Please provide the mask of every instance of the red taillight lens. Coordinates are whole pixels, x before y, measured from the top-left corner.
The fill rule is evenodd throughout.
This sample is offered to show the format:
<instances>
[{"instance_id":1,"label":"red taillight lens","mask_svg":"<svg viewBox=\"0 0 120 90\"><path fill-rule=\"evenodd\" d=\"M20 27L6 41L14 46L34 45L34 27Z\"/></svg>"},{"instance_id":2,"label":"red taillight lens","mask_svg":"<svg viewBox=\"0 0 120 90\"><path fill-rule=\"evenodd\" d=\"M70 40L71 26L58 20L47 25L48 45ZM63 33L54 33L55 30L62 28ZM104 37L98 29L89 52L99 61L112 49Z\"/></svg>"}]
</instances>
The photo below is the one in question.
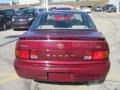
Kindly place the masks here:
<instances>
[{"instance_id":1,"label":"red taillight lens","mask_svg":"<svg viewBox=\"0 0 120 90\"><path fill-rule=\"evenodd\" d=\"M16 50L16 57L25 59L29 59L29 50Z\"/></svg>"},{"instance_id":2,"label":"red taillight lens","mask_svg":"<svg viewBox=\"0 0 120 90\"><path fill-rule=\"evenodd\" d=\"M109 54L109 52L107 51L94 51L93 54L93 60L99 60L108 58Z\"/></svg>"},{"instance_id":3,"label":"red taillight lens","mask_svg":"<svg viewBox=\"0 0 120 90\"><path fill-rule=\"evenodd\" d=\"M25 50L16 50L16 57L23 59L38 59L38 56L36 52L35 51Z\"/></svg>"}]
</instances>

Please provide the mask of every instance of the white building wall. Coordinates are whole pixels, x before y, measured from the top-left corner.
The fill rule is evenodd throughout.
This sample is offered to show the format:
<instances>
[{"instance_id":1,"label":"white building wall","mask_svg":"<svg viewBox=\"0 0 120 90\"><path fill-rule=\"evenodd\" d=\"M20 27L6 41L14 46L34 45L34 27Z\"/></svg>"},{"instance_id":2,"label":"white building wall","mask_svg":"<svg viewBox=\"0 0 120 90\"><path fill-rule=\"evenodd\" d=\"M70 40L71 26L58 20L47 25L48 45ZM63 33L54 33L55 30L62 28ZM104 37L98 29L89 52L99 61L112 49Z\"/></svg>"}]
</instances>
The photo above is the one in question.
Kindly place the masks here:
<instances>
[{"instance_id":1,"label":"white building wall","mask_svg":"<svg viewBox=\"0 0 120 90\"><path fill-rule=\"evenodd\" d=\"M117 8L117 12L120 12L120 0L109 0L109 4L114 4Z\"/></svg>"},{"instance_id":2,"label":"white building wall","mask_svg":"<svg viewBox=\"0 0 120 90\"><path fill-rule=\"evenodd\" d=\"M41 2L38 0L19 0L19 4L33 4Z\"/></svg>"}]
</instances>

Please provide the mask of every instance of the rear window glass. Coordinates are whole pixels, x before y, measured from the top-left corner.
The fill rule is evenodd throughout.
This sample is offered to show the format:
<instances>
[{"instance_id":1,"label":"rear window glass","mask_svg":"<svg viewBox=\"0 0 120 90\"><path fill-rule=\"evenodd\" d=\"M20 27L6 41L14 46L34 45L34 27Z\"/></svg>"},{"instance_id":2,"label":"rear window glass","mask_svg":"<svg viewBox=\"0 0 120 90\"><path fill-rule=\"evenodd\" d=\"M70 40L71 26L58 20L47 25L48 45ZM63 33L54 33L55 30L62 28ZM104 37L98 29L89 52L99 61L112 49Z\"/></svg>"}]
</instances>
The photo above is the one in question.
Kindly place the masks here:
<instances>
[{"instance_id":1,"label":"rear window glass","mask_svg":"<svg viewBox=\"0 0 120 90\"><path fill-rule=\"evenodd\" d=\"M14 11L12 10L5 10L5 15L14 15Z\"/></svg>"},{"instance_id":2,"label":"rear window glass","mask_svg":"<svg viewBox=\"0 0 120 90\"><path fill-rule=\"evenodd\" d=\"M71 8L57 8L54 10L71 10Z\"/></svg>"},{"instance_id":3,"label":"rear window glass","mask_svg":"<svg viewBox=\"0 0 120 90\"><path fill-rule=\"evenodd\" d=\"M109 8L110 7L116 7L112 4L105 5Z\"/></svg>"},{"instance_id":4,"label":"rear window glass","mask_svg":"<svg viewBox=\"0 0 120 90\"><path fill-rule=\"evenodd\" d=\"M33 15L34 11L33 9L26 9L18 11L17 15Z\"/></svg>"},{"instance_id":5,"label":"rear window glass","mask_svg":"<svg viewBox=\"0 0 120 90\"><path fill-rule=\"evenodd\" d=\"M36 19L33 24L31 28L34 29L95 29L95 26L91 19L87 14L77 13L71 13L63 12L65 13L60 12L62 13L58 12L60 13L51 13L43 14Z\"/></svg>"}]
</instances>

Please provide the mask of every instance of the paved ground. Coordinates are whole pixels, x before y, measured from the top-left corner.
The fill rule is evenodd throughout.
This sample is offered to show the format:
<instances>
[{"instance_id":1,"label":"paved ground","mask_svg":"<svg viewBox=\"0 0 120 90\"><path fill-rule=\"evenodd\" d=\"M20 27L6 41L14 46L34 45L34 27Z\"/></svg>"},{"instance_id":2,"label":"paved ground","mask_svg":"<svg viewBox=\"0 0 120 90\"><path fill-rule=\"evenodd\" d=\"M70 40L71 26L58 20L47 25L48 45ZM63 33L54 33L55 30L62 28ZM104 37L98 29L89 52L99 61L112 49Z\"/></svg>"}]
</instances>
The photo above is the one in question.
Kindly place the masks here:
<instances>
[{"instance_id":1,"label":"paved ground","mask_svg":"<svg viewBox=\"0 0 120 90\"><path fill-rule=\"evenodd\" d=\"M1 31L0 34L0 90L120 90L120 69L119 71L120 65L120 34L119 36L120 30L119 24L120 22L120 13L91 13L90 15L93 19L96 24L99 31L103 33L105 37L106 37L109 44L110 50L110 56L111 66L110 71L107 77L105 82L103 84L95 85L88 85L90 86L84 85L58 85L41 83L37 83L33 81L24 79L17 76L15 72L13 64L14 62L14 57L15 43L18 37L23 33L24 33L23 31L17 32L16 32L12 30Z\"/></svg>"}]
</instances>

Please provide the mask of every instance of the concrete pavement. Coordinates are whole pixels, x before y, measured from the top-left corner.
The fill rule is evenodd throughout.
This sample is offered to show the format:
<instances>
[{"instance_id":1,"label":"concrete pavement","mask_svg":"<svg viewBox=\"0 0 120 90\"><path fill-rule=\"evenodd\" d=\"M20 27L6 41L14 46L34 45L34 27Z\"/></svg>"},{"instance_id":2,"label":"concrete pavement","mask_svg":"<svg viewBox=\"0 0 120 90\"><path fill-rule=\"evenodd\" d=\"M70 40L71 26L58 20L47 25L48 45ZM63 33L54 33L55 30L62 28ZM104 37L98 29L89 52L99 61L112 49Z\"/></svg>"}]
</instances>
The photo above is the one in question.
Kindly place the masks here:
<instances>
[{"instance_id":1,"label":"concrete pavement","mask_svg":"<svg viewBox=\"0 0 120 90\"><path fill-rule=\"evenodd\" d=\"M101 12L95 13L96 12L90 14L90 15L93 19L99 31L103 33L103 34L106 38L109 44L110 50L110 55L111 67L108 75L105 82L103 84L89 85L90 86L82 85L57 85L53 84L37 83L31 80L24 79L17 76L13 66L14 58L15 42L14 40L18 38L16 37L20 35L25 32L18 32L11 30L4 31L0 32L0 90L120 90L120 69L119 71L120 65L120 27L120 15L117 13L105 13ZM10 42L11 41L13 42Z\"/></svg>"}]
</instances>

